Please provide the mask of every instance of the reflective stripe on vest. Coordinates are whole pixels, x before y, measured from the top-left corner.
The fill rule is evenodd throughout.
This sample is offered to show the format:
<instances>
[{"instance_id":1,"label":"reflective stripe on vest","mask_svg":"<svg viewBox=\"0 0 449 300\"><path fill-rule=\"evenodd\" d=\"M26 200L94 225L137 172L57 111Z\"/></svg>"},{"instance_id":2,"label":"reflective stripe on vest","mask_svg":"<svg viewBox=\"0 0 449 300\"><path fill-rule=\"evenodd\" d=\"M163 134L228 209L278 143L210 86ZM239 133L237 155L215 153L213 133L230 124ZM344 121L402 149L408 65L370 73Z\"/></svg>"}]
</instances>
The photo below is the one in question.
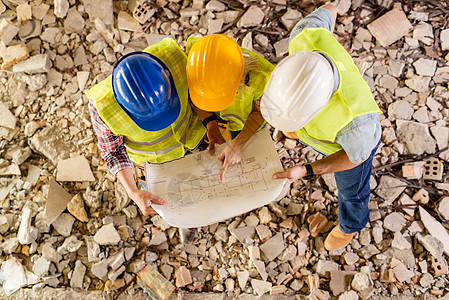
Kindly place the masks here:
<instances>
[{"instance_id":1,"label":"reflective stripe on vest","mask_svg":"<svg viewBox=\"0 0 449 300\"><path fill-rule=\"evenodd\" d=\"M338 72L340 81L337 91L332 95L327 104L311 121L304 126L302 130L297 131L298 138L303 142L324 153L332 154L340 150L341 146L335 143L337 133L341 130L356 117L365 114L377 112L381 113L371 93L370 88L361 75L357 67L349 54L337 40L332 36L331 32L323 28L307 28L292 40L289 45L289 54L301 51L318 51L324 53L334 62Z\"/></svg>"},{"instance_id":2,"label":"reflective stripe on vest","mask_svg":"<svg viewBox=\"0 0 449 300\"><path fill-rule=\"evenodd\" d=\"M178 132L182 124L184 124L187 116L185 114L183 121L180 122L175 128L159 139L159 141L156 140L150 143L140 142L136 142L132 141L125 137L125 146L127 150L137 153L141 154L158 155L162 155L166 154L170 152L178 147L183 147L186 141L187 130L184 130L182 135L178 143L174 144L174 145L164 149L154 151L144 150L140 150L133 148L128 144L133 144L151 146L165 140L161 138L165 138L166 139L171 137ZM189 120L190 123L192 115Z\"/></svg>"}]
</instances>

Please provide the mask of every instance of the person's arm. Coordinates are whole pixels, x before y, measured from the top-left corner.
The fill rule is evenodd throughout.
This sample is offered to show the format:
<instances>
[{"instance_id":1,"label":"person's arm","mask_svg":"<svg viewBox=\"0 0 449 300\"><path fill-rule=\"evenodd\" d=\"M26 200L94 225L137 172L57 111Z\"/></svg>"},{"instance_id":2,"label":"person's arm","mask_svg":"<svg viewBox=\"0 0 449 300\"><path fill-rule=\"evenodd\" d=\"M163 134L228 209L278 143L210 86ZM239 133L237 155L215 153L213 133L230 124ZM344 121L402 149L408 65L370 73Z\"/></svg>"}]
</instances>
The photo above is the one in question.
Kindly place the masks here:
<instances>
[{"instance_id":1,"label":"person's arm","mask_svg":"<svg viewBox=\"0 0 449 300\"><path fill-rule=\"evenodd\" d=\"M225 140L221 134L219 130L219 127L217 121L212 121L207 124L206 128L207 132L207 136L209 140L209 155L213 155L215 151L215 146L218 145L225 143ZM200 119L203 121L208 117L213 115L213 112L210 112L202 110L197 107L192 103L191 104L191 105L193 109Z\"/></svg>"},{"instance_id":2,"label":"person's arm","mask_svg":"<svg viewBox=\"0 0 449 300\"><path fill-rule=\"evenodd\" d=\"M314 162L310 164L315 175L338 172L348 170L360 165L363 161L357 164L352 163L344 150L341 150L324 158L320 160ZM294 166L290 168L283 172L278 172L273 175L273 179L283 178L287 178L291 183L307 175L306 169L304 165Z\"/></svg>"},{"instance_id":3,"label":"person's arm","mask_svg":"<svg viewBox=\"0 0 449 300\"><path fill-rule=\"evenodd\" d=\"M102 156L106 163L108 169L113 175L117 177L124 187L128 195L137 205L144 215L147 215L155 212L150 205L151 203L160 204L164 204L163 200L149 192L139 190L136 185L132 171L133 165L127 154L124 146L122 137L113 133L100 117L94 105L89 101L89 109L93 128L98 138L98 146Z\"/></svg>"},{"instance_id":4,"label":"person's arm","mask_svg":"<svg viewBox=\"0 0 449 300\"><path fill-rule=\"evenodd\" d=\"M331 32L333 32L335 28L336 20L338 12L337 8L334 5L330 4L326 4L322 6L319 8L323 8L328 10L332 13L333 17L332 28Z\"/></svg>"},{"instance_id":5,"label":"person's arm","mask_svg":"<svg viewBox=\"0 0 449 300\"><path fill-rule=\"evenodd\" d=\"M228 166L240 162L241 158L241 153L244 146L248 141L257 131L262 125L264 121L264 119L260 111L260 104L254 104L253 109L248 118L241 132L237 136L236 138L229 142L225 149L221 153L218 159L222 164L222 168L220 176L220 180L223 180L226 170Z\"/></svg>"},{"instance_id":6,"label":"person's arm","mask_svg":"<svg viewBox=\"0 0 449 300\"><path fill-rule=\"evenodd\" d=\"M141 190L137 188L133 173L131 168L126 168L119 171L116 175L118 179L124 187L128 195L137 205L144 215L148 215L156 212L151 206L152 203L161 205L165 204L164 200L148 191Z\"/></svg>"}]
</instances>

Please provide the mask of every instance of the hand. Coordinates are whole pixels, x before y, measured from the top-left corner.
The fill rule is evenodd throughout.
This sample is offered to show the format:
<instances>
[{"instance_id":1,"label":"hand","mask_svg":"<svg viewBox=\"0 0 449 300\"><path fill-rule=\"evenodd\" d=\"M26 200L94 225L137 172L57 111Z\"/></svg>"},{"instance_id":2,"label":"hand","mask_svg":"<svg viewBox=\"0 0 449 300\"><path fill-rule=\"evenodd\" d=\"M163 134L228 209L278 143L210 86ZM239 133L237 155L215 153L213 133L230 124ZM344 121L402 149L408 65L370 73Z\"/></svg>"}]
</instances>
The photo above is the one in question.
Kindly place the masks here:
<instances>
[{"instance_id":1,"label":"hand","mask_svg":"<svg viewBox=\"0 0 449 300\"><path fill-rule=\"evenodd\" d=\"M207 136L209 140L209 154L212 155L215 153L215 146L218 145L225 143L225 140L221 134L218 126L217 121L212 121L207 124Z\"/></svg>"},{"instance_id":2,"label":"hand","mask_svg":"<svg viewBox=\"0 0 449 300\"><path fill-rule=\"evenodd\" d=\"M302 165L300 166L295 166L291 167L285 171L283 172L278 172L274 174L273 174L272 178L275 179L281 178L285 178L289 179L290 183L292 183L297 180L307 175L307 171L305 167Z\"/></svg>"},{"instance_id":3,"label":"hand","mask_svg":"<svg viewBox=\"0 0 449 300\"><path fill-rule=\"evenodd\" d=\"M220 180L221 182L224 178L225 173L228 166L229 165L236 164L240 162L241 161L241 157L242 147L236 143L235 144L235 140L234 140L230 142L229 143L221 153L218 159L222 164L222 167L220 176Z\"/></svg>"},{"instance_id":4,"label":"hand","mask_svg":"<svg viewBox=\"0 0 449 300\"><path fill-rule=\"evenodd\" d=\"M136 190L130 194L130 198L135 202L143 214L143 215L147 215L152 214L157 212L151 207L152 203L161 205L165 204L165 201L161 198L149 192L142 190Z\"/></svg>"}]
</instances>

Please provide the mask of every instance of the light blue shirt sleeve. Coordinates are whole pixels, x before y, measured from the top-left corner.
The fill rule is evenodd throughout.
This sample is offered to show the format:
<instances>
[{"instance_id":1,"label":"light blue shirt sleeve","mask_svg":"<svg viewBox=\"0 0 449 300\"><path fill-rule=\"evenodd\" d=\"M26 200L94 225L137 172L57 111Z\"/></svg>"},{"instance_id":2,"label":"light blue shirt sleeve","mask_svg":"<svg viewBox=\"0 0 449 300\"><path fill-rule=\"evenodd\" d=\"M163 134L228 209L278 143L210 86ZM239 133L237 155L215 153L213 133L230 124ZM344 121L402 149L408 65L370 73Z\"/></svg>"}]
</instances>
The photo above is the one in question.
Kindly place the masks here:
<instances>
[{"instance_id":1,"label":"light blue shirt sleeve","mask_svg":"<svg viewBox=\"0 0 449 300\"><path fill-rule=\"evenodd\" d=\"M319 8L299 21L295 26L292 31L290 35L289 41L290 43L293 39L295 37L305 29L308 28L314 28L319 27L324 28L330 31L332 30L332 26L334 18L333 14L327 9L323 8ZM339 75L336 66L332 60L325 54L321 52L317 51L319 53L323 55L329 62L332 66L334 75L334 81L333 94L338 89L339 81Z\"/></svg>"},{"instance_id":2,"label":"light blue shirt sleeve","mask_svg":"<svg viewBox=\"0 0 449 300\"><path fill-rule=\"evenodd\" d=\"M321 27L331 31L334 18L332 12L327 9L323 8L319 8L302 19L296 24L292 31L290 35L289 42L301 32L307 28L312 28Z\"/></svg>"},{"instance_id":3,"label":"light blue shirt sleeve","mask_svg":"<svg viewBox=\"0 0 449 300\"><path fill-rule=\"evenodd\" d=\"M337 134L335 142L342 146L352 163L357 164L365 160L370 156L371 152L379 142L381 135L381 128L380 124L379 113L368 113L355 118Z\"/></svg>"}]
</instances>

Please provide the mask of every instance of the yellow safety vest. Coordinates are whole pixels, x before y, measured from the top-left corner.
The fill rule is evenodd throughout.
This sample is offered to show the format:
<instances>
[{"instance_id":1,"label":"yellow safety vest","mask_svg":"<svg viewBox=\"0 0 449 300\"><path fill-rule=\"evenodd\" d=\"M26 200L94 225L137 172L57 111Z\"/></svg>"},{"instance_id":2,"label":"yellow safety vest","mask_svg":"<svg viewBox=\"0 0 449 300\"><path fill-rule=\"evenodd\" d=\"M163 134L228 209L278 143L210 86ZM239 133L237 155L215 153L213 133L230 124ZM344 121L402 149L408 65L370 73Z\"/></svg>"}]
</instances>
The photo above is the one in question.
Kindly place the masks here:
<instances>
[{"instance_id":1,"label":"yellow safety vest","mask_svg":"<svg viewBox=\"0 0 449 300\"><path fill-rule=\"evenodd\" d=\"M146 131L137 126L120 107L113 96L111 75L110 76L86 92L86 96L94 101L99 114L102 119L114 134L120 135L124 136L126 150L131 160L136 163L143 164L147 161L156 163L160 163L176 159L184 156L185 152L185 148L193 149L199 144L205 133L205 129L201 122L200 118L192 111L188 98L188 87L186 73L187 56L173 39L166 38L160 42L150 46L143 50L156 56L167 66L173 77L181 104L180 114L173 124L168 127L158 131Z\"/></svg>"},{"instance_id":2,"label":"yellow safety vest","mask_svg":"<svg viewBox=\"0 0 449 300\"><path fill-rule=\"evenodd\" d=\"M257 59L259 67L258 70L252 70L248 72L249 76L249 81L242 90L238 92L232 104L227 108L221 111L215 113L219 115L223 119L229 122L230 131L239 131L243 129L245 123L253 108L253 103L261 97L271 74L274 68L272 64L259 55L247 49L241 48L243 53L245 53ZM201 37L189 37L187 41L186 50L187 56L193 44Z\"/></svg>"},{"instance_id":3,"label":"yellow safety vest","mask_svg":"<svg viewBox=\"0 0 449 300\"><path fill-rule=\"evenodd\" d=\"M337 133L358 116L369 113L381 112L374 99L368 85L363 78L348 52L343 47L332 35L331 32L323 28L307 28L292 40L289 45L289 54L301 51L318 51L327 55L335 64L337 68L340 82L337 90L332 96L324 109L310 121L301 129L297 131L298 138L303 142L324 153L331 154L343 149L335 141Z\"/></svg>"}]
</instances>

